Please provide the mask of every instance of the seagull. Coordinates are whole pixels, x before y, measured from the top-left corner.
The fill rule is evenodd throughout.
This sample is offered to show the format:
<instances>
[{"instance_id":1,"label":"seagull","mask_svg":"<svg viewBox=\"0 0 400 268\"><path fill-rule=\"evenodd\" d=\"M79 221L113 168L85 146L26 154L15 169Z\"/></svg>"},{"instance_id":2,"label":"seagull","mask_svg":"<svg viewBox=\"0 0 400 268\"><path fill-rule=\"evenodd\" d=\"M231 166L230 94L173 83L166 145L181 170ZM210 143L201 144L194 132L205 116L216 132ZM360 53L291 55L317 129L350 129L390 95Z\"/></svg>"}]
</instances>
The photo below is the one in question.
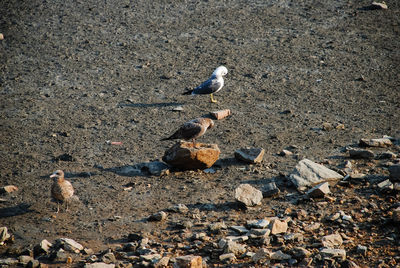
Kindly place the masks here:
<instances>
[{"instance_id":1,"label":"seagull","mask_svg":"<svg viewBox=\"0 0 400 268\"><path fill-rule=\"evenodd\" d=\"M221 90L224 85L223 75L224 77L228 72L227 68L223 66L219 66L219 67L215 69L210 78L199 86L192 90L189 90L183 93L183 95L187 95L192 94L192 95L205 94L210 94L212 103L216 103L217 102L213 97L213 93L215 93Z\"/></svg>"},{"instance_id":2,"label":"seagull","mask_svg":"<svg viewBox=\"0 0 400 268\"><path fill-rule=\"evenodd\" d=\"M196 118L185 123L173 134L169 137L161 139L161 141L168 140L178 139L191 140L193 141L193 145L195 148L195 139L205 134L206 130L213 127L214 125L214 121L208 118Z\"/></svg>"},{"instance_id":3,"label":"seagull","mask_svg":"<svg viewBox=\"0 0 400 268\"><path fill-rule=\"evenodd\" d=\"M59 202L66 202L66 211L68 211L68 201L73 197L74 191L72 184L68 181L64 179L64 172L61 170L57 170L49 177L54 179L53 186L52 184L51 191L51 196L56 200L57 204L57 214L59 211Z\"/></svg>"}]
</instances>

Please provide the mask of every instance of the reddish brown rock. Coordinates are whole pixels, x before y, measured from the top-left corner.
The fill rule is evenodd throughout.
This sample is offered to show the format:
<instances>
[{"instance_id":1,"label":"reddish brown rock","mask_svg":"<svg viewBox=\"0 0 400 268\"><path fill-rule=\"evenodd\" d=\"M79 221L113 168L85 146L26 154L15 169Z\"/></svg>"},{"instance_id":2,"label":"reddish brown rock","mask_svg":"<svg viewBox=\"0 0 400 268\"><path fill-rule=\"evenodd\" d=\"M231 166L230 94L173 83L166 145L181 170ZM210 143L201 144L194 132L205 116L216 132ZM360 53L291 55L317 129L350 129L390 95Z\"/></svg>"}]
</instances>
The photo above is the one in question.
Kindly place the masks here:
<instances>
[{"instance_id":1,"label":"reddish brown rock","mask_svg":"<svg viewBox=\"0 0 400 268\"><path fill-rule=\"evenodd\" d=\"M186 256L182 256L176 257L176 259L178 267L187 268L201 268L203 267L202 262L202 258L201 256L187 255Z\"/></svg>"},{"instance_id":2,"label":"reddish brown rock","mask_svg":"<svg viewBox=\"0 0 400 268\"><path fill-rule=\"evenodd\" d=\"M176 144L166 151L162 159L165 162L179 169L188 170L205 169L210 167L217 161L219 157L220 151L217 144L212 144L196 143L195 147L193 144L194 143L181 141Z\"/></svg>"},{"instance_id":3,"label":"reddish brown rock","mask_svg":"<svg viewBox=\"0 0 400 268\"><path fill-rule=\"evenodd\" d=\"M212 115L215 119L220 120L231 115L231 110L229 109L224 109L226 110L222 110L211 112L210 111L210 115Z\"/></svg>"}]
</instances>

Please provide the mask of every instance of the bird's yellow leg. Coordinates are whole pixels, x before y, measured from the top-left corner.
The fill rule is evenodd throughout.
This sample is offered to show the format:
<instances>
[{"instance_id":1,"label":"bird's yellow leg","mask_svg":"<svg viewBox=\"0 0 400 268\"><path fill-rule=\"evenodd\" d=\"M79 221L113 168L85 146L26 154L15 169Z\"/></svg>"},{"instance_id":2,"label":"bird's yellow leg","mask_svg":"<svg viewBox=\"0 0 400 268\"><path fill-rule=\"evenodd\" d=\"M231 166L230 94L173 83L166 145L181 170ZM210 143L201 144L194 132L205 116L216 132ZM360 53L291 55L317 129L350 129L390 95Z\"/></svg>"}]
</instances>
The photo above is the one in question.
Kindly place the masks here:
<instances>
[{"instance_id":1,"label":"bird's yellow leg","mask_svg":"<svg viewBox=\"0 0 400 268\"><path fill-rule=\"evenodd\" d=\"M211 101L212 103L216 103L218 101L213 98L213 94L211 92L210 97L211 97Z\"/></svg>"}]
</instances>

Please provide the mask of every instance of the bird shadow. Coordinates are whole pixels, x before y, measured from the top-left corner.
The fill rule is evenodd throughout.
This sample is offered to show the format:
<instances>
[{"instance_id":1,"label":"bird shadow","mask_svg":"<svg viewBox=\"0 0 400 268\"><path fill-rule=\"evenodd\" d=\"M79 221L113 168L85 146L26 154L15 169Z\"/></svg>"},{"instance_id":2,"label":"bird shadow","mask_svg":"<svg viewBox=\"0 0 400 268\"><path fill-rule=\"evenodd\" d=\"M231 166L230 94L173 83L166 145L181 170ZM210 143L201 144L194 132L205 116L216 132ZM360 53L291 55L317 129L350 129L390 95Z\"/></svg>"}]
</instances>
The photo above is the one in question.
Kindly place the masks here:
<instances>
[{"instance_id":1,"label":"bird shadow","mask_svg":"<svg viewBox=\"0 0 400 268\"><path fill-rule=\"evenodd\" d=\"M187 204L186 206L191 210L195 209L199 209L201 211L209 211L220 212L224 212L232 210L239 211L245 211L246 207L240 203L238 202L230 201L226 201L228 202L220 203L203 203Z\"/></svg>"},{"instance_id":2,"label":"bird shadow","mask_svg":"<svg viewBox=\"0 0 400 268\"><path fill-rule=\"evenodd\" d=\"M122 107L129 107L142 108L146 108L159 107L157 108L163 107L180 106L184 105L182 104L184 103L166 102L162 102L164 103L120 103L119 106Z\"/></svg>"},{"instance_id":3,"label":"bird shadow","mask_svg":"<svg viewBox=\"0 0 400 268\"><path fill-rule=\"evenodd\" d=\"M221 167L238 166L246 166L249 164L244 162L243 162L233 157L229 157L227 158L222 158L218 160L217 161L213 166L214 167Z\"/></svg>"},{"instance_id":4,"label":"bird shadow","mask_svg":"<svg viewBox=\"0 0 400 268\"><path fill-rule=\"evenodd\" d=\"M115 173L116 174L120 176L130 177L139 176L144 176L159 175L165 170L169 169L168 165L162 162L158 161L152 161L148 162L144 162L132 165L120 166L118 167L104 168L100 166L96 166L96 168L102 171Z\"/></svg>"},{"instance_id":5,"label":"bird shadow","mask_svg":"<svg viewBox=\"0 0 400 268\"><path fill-rule=\"evenodd\" d=\"M30 209L30 207L31 205L26 203L22 203L20 204L15 206L2 208L0 210L0 218L3 218L17 216L32 212L34 212L34 210Z\"/></svg>"},{"instance_id":6,"label":"bird shadow","mask_svg":"<svg viewBox=\"0 0 400 268\"><path fill-rule=\"evenodd\" d=\"M64 172L64 178L68 179L71 178L89 178L96 175L98 174L95 172L80 172L76 173L70 172ZM47 175L43 175L39 177L41 178L49 178L52 173L51 173Z\"/></svg>"}]
</instances>

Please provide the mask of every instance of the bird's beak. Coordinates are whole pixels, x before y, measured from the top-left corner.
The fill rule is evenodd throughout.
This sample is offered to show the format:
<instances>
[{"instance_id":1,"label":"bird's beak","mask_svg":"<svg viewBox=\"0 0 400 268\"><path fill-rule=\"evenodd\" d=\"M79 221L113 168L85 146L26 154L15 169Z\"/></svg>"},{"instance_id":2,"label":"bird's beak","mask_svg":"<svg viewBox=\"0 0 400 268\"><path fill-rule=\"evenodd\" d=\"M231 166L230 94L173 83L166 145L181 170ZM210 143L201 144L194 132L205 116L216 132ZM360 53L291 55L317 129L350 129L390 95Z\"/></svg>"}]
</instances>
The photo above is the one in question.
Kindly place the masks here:
<instances>
[{"instance_id":1,"label":"bird's beak","mask_svg":"<svg viewBox=\"0 0 400 268\"><path fill-rule=\"evenodd\" d=\"M54 174L50 175L50 179L51 178L57 177L57 174L53 173Z\"/></svg>"}]
</instances>

